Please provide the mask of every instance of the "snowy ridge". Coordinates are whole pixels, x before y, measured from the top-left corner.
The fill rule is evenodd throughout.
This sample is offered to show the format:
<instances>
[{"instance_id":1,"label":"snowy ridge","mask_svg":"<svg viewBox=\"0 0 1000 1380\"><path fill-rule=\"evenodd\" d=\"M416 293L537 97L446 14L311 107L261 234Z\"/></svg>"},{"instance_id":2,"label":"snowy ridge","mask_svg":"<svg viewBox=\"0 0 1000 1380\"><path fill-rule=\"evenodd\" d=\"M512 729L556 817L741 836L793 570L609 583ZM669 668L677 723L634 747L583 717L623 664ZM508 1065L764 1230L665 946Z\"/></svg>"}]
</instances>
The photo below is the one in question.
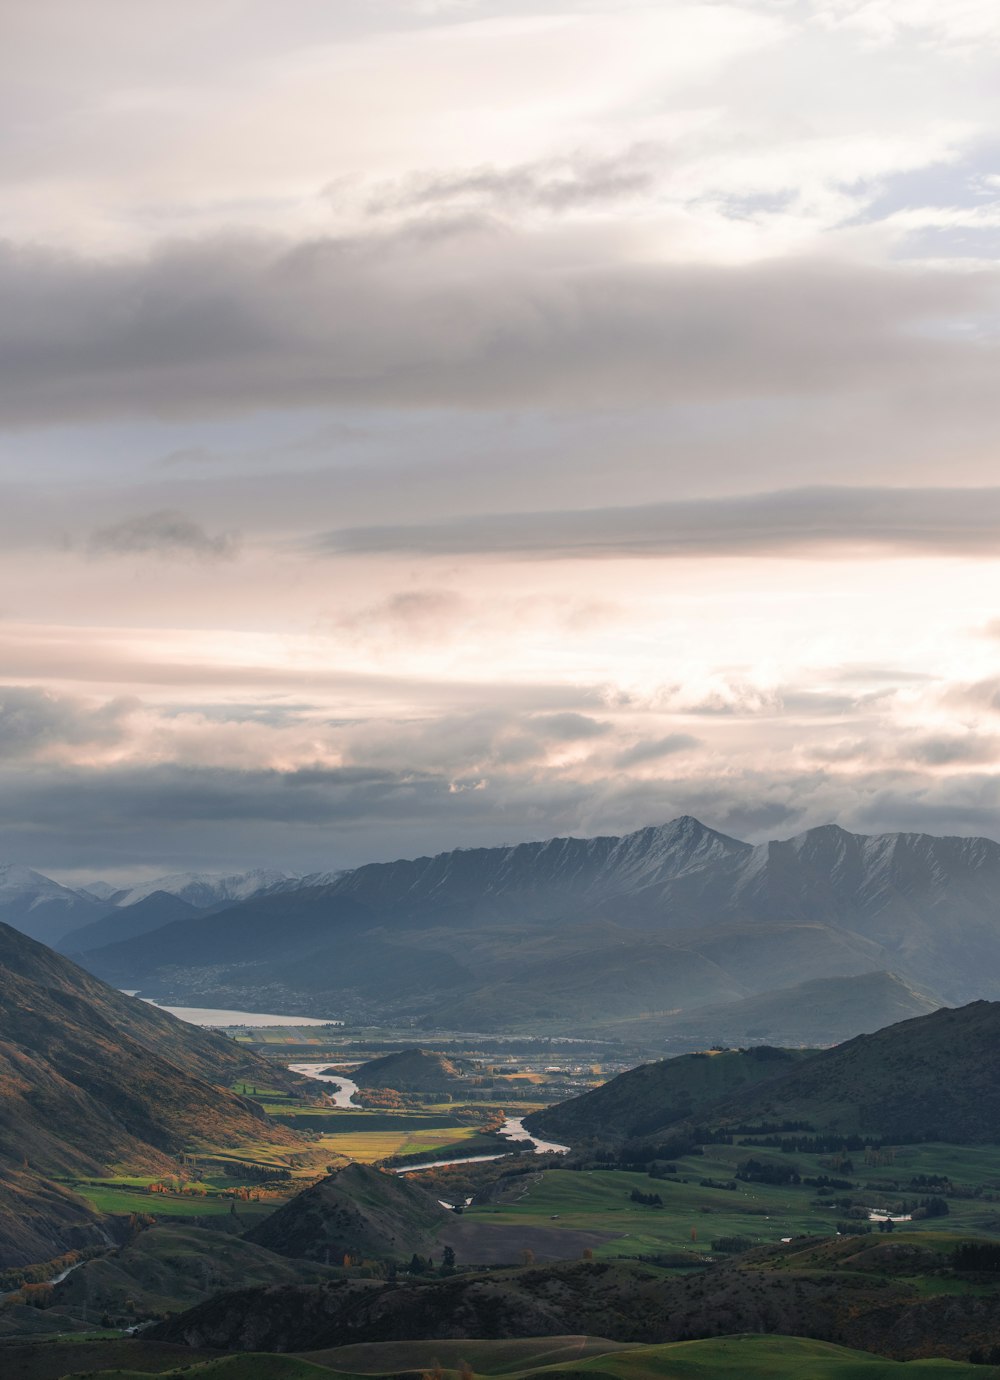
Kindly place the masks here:
<instances>
[{"instance_id":1,"label":"snowy ridge","mask_svg":"<svg viewBox=\"0 0 1000 1380\"><path fill-rule=\"evenodd\" d=\"M108 899L116 907L127 907L138 903L156 892L165 892L198 907L207 907L230 901L235 902L245 900L260 892L290 881L287 874L271 869L258 868L247 872L229 875L190 873L173 874L153 879L124 890L114 892Z\"/></svg>"}]
</instances>

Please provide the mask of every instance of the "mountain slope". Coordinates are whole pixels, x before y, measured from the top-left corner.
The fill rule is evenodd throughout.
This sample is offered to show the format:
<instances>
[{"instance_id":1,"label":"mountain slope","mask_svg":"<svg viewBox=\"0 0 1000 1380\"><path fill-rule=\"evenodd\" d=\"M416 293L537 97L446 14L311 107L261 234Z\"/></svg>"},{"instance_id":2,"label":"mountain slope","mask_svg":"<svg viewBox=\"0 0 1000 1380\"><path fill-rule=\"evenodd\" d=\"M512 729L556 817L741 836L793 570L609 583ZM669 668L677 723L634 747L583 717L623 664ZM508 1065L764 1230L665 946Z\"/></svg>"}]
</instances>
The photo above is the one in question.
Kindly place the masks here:
<instances>
[{"instance_id":1,"label":"mountain slope","mask_svg":"<svg viewBox=\"0 0 1000 1380\"><path fill-rule=\"evenodd\" d=\"M599 1087L570 1100L530 1114L523 1121L528 1130L575 1145L594 1139L613 1144L640 1137L652 1138L674 1126L710 1114L725 1099L747 1087L780 1078L791 1067L812 1056L813 1052L760 1046L751 1049L689 1054L633 1068Z\"/></svg>"},{"instance_id":2,"label":"mountain slope","mask_svg":"<svg viewBox=\"0 0 1000 1380\"><path fill-rule=\"evenodd\" d=\"M695 1123L721 1128L749 1125L797 1123L817 1131L895 1141L941 1140L956 1143L1000 1142L1000 1003L979 1001L957 1009L940 1009L818 1052L773 1049L767 1046L710 1055L687 1055L654 1063L626 1072L601 1087L525 1118L527 1129L573 1142L589 1139L618 1143L630 1137L668 1138ZM748 1076L757 1060L757 1076Z\"/></svg>"},{"instance_id":3,"label":"mountain slope","mask_svg":"<svg viewBox=\"0 0 1000 1380\"><path fill-rule=\"evenodd\" d=\"M72 955L141 936L175 921L195 918L200 912L189 903L164 891L155 891L133 904L114 909L91 922L73 929L54 945L57 951Z\"/></svg>"},{"instance_id":4,"label":"mountain slope","mask_svg":"<svg viewBox=\"0 0 1000 1380\"><path fill-rule=\"evenodd\" d=\"M853 976L816 979L726 1004L702 1008L695 1012L634 1023L620 1022L613 1028L619 1036L646 1039L660 1038L670 1045L691 1047L692 1043L708 1048L714 1045L736 1046L757 1043L829 1046L939 1008L943 1003L927 993L915 989L893 973L875 972Z\"/></svg>"},{"instance_id":5,"label":"mountain slope","mask_svg":"<svg viewBox=\"0 0 1000 1380\"><path fill-rule=\"evenodd\" d=\"M957 1009L942 1009L851 1040L821 1053L765 1088L751 1090L721 1103L712 1116L723 1123L771 1119L778 1111L783 1119L804 1120L820 1130L871 1135L888 1140L940 1140L962 1143L986 1143L1000 1140L1000 1002L978 1001Z\"/></svg>"},{"instance_id":6,"label":"mountain slope","mask_svg":"<svg viewBox=\"0 0 1000 1380\"><path fill-rule=\"evenodd\" d=\"M275 1067L244 1053L223 1036L182 1023L164 1012L110 989L68 960L5 925L0 925L0 1210L0 1265L45 1257L63 1249L73 1214L70 1197L47 1181L59 1175L101 1175L123 1163L159 1174L175 1166L167 1157L197 1143L240 1145L260 1139L264 1115L256 1104L234 1095L224 1086L241 1076L274 1082ZM268 1139L294 1144L298 1139L283 1127L268 1125ZM87 1222L93 1215L81 1205L76 1220Z\"/></svg>"}]
</instances>

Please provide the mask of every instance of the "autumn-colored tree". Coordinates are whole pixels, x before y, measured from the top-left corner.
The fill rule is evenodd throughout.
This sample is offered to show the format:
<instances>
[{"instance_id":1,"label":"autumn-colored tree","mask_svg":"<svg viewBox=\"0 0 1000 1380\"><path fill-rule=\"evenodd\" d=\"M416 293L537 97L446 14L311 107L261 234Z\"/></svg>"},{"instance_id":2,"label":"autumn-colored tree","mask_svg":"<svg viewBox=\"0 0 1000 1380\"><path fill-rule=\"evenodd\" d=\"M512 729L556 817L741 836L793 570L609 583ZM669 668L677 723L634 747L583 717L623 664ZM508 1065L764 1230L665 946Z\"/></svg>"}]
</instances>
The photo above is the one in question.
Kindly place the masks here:
<instances>
[{"instance_id":1,"label":"autumn-colored tree","mask_svg":"<svg viewBox=\"0 0 1000 1380\"><path fill-rule=\"evenodd\" d=\"M534 1251L530 1248L525 1247L521 1252L521 1262L523 1266L530 1266L535 1264L536 1257Z\"/></svg>"}]
</instances>

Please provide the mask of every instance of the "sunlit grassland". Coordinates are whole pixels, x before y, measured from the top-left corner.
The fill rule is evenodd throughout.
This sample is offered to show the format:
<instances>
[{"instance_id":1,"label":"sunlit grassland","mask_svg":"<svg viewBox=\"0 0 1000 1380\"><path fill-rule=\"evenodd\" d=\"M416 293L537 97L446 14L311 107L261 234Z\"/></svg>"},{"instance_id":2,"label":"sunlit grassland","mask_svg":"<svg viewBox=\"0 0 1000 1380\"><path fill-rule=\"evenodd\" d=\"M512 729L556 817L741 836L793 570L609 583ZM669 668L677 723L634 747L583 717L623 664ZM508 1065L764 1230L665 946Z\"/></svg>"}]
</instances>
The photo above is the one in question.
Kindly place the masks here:
<instances>
[{"instance_id":1,"label":"sunlit grassland","mask_svg":"<svg viewBox=\"0 0 1000 1380\"><path fill-rule=\"evenodd\" d=\"M204 1196L192 1196L170 1192L153 1194L109 1181L88 1181L72 1180L67 1183L74 1191L91 1203L99 1212L120 1215L136 1213L148 1214L157 1218L193 1218L231 1214L234 1199L211 1193ZM236 1201L236 1211L239 1216L260 1216L271 1212L278 1205L276 1199L265 1201Z\"/></svg>"}]
</instances>

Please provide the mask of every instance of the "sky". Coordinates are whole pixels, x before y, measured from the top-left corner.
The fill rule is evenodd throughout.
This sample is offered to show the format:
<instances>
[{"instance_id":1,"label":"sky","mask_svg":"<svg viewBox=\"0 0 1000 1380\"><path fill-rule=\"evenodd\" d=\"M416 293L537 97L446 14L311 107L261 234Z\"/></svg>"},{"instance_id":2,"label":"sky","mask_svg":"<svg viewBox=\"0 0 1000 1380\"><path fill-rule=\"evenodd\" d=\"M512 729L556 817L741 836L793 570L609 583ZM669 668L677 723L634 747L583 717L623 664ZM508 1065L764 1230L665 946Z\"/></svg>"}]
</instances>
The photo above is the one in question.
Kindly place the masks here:
<instances>
[{"instance_id":1,"label":"sky","mask_svg":"<svg viewBox=\"0 0 1000 1380\"><path fill-rule=\"evenodd\" d=\"M0 83L0 857L73 881L271 866L298 873L378 859L566 834L620 833L686 813L752 842L835 821L850 829L1000 835L1000 12L993 0L657 0L283 0L41 0L5 8Z\"/></svg>"}]
</instances>

